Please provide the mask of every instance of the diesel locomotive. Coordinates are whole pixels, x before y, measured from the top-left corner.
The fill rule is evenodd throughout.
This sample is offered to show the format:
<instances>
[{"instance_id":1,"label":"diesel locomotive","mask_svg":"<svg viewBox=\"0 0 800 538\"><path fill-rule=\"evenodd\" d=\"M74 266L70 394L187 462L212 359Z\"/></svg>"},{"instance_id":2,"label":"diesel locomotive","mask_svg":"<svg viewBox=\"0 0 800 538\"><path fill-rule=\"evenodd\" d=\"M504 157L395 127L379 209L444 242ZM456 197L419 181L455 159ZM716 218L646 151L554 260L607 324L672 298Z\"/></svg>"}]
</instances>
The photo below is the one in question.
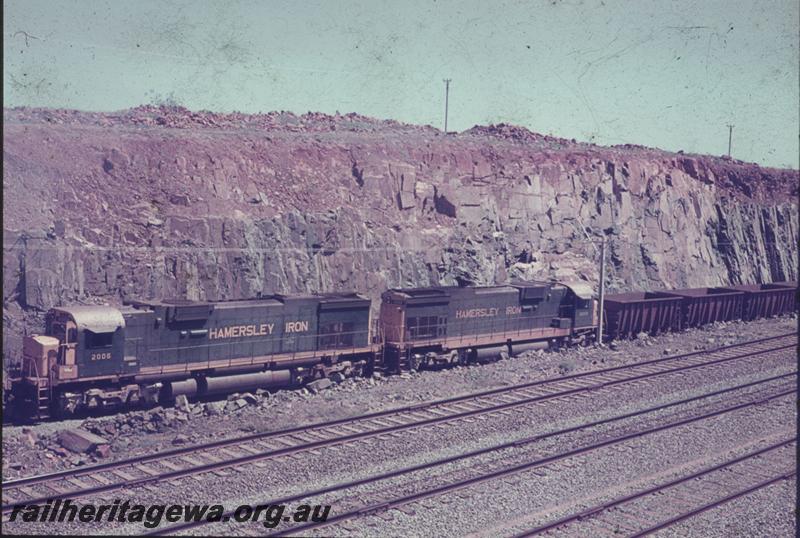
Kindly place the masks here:
<instances>
[{"instance_id":1,"label":"diesel locomotive","mask_svg":"<svg viewBox=\"0 0 800 538\"><path fill-rule=\"evenodd\" d=\"M149 302L133 301L120 308L105 306L74 306L52 308L47 314L45 335L25 336L20 376L12 381L11 393L15 411L24 411L39 418L69 413L78 409L169 400L181 394L192 397L277 385L293 385L338 372L349 375L374 362L375 348L369 330L370 300L357 294L325 294L264 297L248 300L210 302L176 301Z\"/></svg>"},{"instance_id":2,"label":"diesel locomotive","mask_svg":"<svg viewBox=\"0 0 800 538\"><path fill-rule=\"evenodd\" d=\"M377 368L388 374L441 365L492 361L536 348L593 342L598 326L598 311L592 288L586 282L543 282L519 281L496 286L401 288L386 290L373 311L370 299L358 294L277 295L243 300L207 302L181 300L165 301L131 301L119 308L108 306L68 306L52 308L47 314L45 334L24 337L21 365L4 378L4 395L11 395L7 408L21 418L41 419L82 409L102 408L145 402L168 402L179 396L196 397L278 386L296 386L329 376L370 375ZM606 296L604 311L604 333L612 339L679 330L714 322L782 315L798 309L797 281L723 288L701 288L655 292L634 292Z\"/></svg>"},{"instance_id":3,"label":"diesel locomotive","mask_svg":"<svg viewBox=\"0 0 800 538\"><path fill-rule=\"evenodd\" d=\"M274 386L295 386L338 373L345 376L372 372L376 367L391 373L437 364L490 360L526 350L533 343L552 345L589 337L594 331L596 312L591 289L586 283L520 282L502 286L456 288L394 289L385 291L377 320L370 320L371 300L357 294L277 295L245 300L202 302L182 300L152 302L132 301L119 308L108 306L69 306L52 308L46 315L46 334L25 337L21 367L11 379L11 405L16 412L41 419L79 410L148 402L169 401L179 395L195 397Z\"/></svg>"},{"instance_id":4,"label":"diesel locomotive","mask_svg":"<svg viewBox=\"0 0 800 538\"><path fill-rule=\"evenodd\" d=\"M444 287L388 290L382 294L379 327L383 344L381 358L383 364L389 371L412 370L425 366L452 363L464 364L518 354L542 343L553 346L577 340L587 341L596 331L595 306L592 289L585 283L516 282L508 285L485 287Z\"/></svg>"}]
</instances>

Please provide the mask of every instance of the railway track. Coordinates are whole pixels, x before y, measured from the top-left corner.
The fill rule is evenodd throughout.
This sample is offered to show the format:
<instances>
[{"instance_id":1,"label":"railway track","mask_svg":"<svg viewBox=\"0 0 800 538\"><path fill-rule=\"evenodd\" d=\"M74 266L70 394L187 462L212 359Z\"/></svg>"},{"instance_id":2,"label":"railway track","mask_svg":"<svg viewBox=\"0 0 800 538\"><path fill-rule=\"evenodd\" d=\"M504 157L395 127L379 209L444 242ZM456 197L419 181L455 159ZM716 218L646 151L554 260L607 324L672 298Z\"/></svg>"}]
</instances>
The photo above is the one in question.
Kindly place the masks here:
<instances>
[{"instance_id":1,"label":"railway track","mask_svg":"<svg viewBox=\"0 0 800 538\"><path fill-rule=\"evenodd\" d=\"M462 454L357 480L257 503L261 505L285 505L331 493L346 494L333 502L331 516L324 522L281 528L266 536L305 535L310 531L360 518L419 503L426 499L446 495L484 482L503 479L520 473L542 469L553 470L562 465L566 468L573 466L568 460L578 458L596 450L635 441L644 436L672 429L774 401L797 393L796 372L741 385L609 418L555 431ZM600 439L576 446L574 441L569 449L547 454L545 450L538 449L535 444L546 439L554 439L577 432L587 432L599 426L646 416L672 408L738 392L750 388L762 389L753 394L734 395L732 399L689 411L688 416L676 416L658 419L655 424L647 423L625 428L620 432L605 433ZM430 485L441 479L426 477L417 481L418 491L398 495L398 486L387 484L383 490L360 494L350 491L362 486L375 484L428 469L439 468L458 462L464 463L473 458L521 448L531 449L529 454L508 454L491 463L473 464L458 472L447 474L448 482L437 485ZM172 534L212 524L208 522L191 522L155 529L147 534L154 535ZM259 525L237 525L236 533L251 530L261 535L265 529ZM234 516L232 511L224 514L230 518ZM766 387L769 383L777 386Z\"/></svg>"},{"instance_id":2,"label":"railway track","mask_svg":"<svg viewBox=\"0 0 800 538\"><path fill-rule=\"evenodd\" d=\"M77 498L127 487L140 486L203 473L216 473L223 477L225 468L248 464L259 465L260 460L285 457L312 450L372 438L399 437L404 431L455 422L481 415L489 417L521 410L528 406L588 395L632 383L649 382L668 375L679 375L692 371L706 371L723 368L733 361L763 360L767 357L785 354L797 345L797 336L793 333L729 346L562 377L557 379L538 381L350 418L308 425L274 432L265 432L80 468L4 482L2 512L7 515L17 504L40 503L50 499Z\"/></svg>"},{"instance_id":3,"label":"railway track","mask_svg":"<svg viewBox=\"0 0 800 538\"><path fill-rule=\"evenodd\" d=\"M778 442L721 463L681 477L593 507L516 535L522 537L538 535L567 535L602 536L611 533L636 538L651 534L730 501L796 475L795 457L797 436ZM654 524L648 523L660 512L662 517ZM624 518L617 517L624 512Z\"/></svg>"}]
</instances>

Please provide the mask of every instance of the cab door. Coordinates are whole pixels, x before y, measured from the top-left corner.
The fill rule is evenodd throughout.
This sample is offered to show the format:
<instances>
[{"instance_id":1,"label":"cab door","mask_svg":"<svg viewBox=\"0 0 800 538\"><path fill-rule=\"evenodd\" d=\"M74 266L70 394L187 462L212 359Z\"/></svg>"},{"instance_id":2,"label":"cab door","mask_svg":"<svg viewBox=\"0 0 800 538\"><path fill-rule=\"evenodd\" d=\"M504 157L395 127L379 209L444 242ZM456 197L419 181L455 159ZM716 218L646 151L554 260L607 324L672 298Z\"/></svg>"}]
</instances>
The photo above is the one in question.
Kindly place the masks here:
<instances>
[{"instance_id":1,"label":"cab door","mask_svg":"<svg viewBox=\"0 0 800 538\"><path fill-rule=\"evenodd\" d=\"M38 373L38 375L45 376L49 376L53 379L58 380L67 380L76 379L78 375L76 364L77 359L78 331L75 322L70 319L64 319L56 317L50 317L47 322L47 335L56 338L59 343L55 356L46 364L46 370Z\"/></svg>"},{"instance_id":2,"label":"cab door","mask_svg":"<svg viewBox=\"0 0 800 538\"><path fill-rule=\"evenodd\" d=\"M76 363L76 359L77 337L78 333L76 324L70 320L66 322L65 332L62 349L62 353L59 354L60 358L59 364L65 366L74 366Z\"/></svg>"},{"instance_id":3,"label":"cab door","mask_svg":"<svg viewBox=\"0 0 800 538\"><path fill-rule=\"evenodd\" d=\"M67 320L64 325L65 328L56 364L51 365L51 368L55 370L55 377L60 380L66 380L77 379L79 375L77 365L77 346L78 332L76 324L71 320Z\"/></svg>"}]
</instances>

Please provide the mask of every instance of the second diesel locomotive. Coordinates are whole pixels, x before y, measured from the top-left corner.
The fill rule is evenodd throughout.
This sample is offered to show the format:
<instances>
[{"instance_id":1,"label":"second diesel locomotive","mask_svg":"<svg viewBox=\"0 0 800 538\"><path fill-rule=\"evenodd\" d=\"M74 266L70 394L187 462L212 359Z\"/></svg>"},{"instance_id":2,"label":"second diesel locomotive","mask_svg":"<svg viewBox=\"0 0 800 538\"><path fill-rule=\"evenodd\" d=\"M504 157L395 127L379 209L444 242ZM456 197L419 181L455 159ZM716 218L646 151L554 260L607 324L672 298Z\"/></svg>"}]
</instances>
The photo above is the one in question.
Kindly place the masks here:
<instances>
[{"instance_id":1,"label":"second diesel locomotive","mask_svg":"<svg viewBox=\"0 0 800 538\"><path fill-rule=\"evenodd\" d=\"M592 289L585 283L514 282L508 285L484 287L444 287L389 290L383 293L379 321L383 345L381 361L390 372L445 363L465 364L484 359L491 359L520 353L531 348L532 344L543 342L554 345L578 339L586 341L596 330L595 303L592 298Z\"/></svg>"},{"instance_id":2,"label":"second diesel locomotive","mask_svg":"<svg viewBox=\"0 0 800 538\"><path fill-rule=\"evenodd\" d=\"M55 307L46 314L46 334L24 338L22 368L10 383L14 408L40 419L81 409L131 404L141 401L168 401L179 395L194 397L280 385L297 385L334 374L370 373L376 366L390 373L441 363L488 360L524 350L529 344L542 341L551 345L578 338L588 338L597 322L591 288L585 283L519 282L503 286L457 288L397 289L385 291L377 323L370 322L370 300L358 294L278 295L247 300L201 302L180 300L155 302L133 301L120 308L105 306Z\"/></svg>"}]
</instances>

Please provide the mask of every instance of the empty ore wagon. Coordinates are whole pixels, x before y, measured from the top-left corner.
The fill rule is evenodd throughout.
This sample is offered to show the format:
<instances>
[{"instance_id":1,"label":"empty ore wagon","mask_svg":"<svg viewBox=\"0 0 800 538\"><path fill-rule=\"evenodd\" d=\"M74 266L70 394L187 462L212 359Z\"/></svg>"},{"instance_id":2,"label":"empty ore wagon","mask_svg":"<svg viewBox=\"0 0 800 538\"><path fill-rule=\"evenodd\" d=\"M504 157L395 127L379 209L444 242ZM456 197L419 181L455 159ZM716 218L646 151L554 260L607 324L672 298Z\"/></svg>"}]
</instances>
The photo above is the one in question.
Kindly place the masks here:
<instances>
[{"instance_id":1,"label":"empty ore wagon","mask_svg":"<svg viewBox=\"0 0 800 538\"><path fill-rule=\"evenodd\" d=\"M714 287L710 288L693 288L674 290L665 293L672 296L681 298L682 302L681 306L682 310L681 329L699 327L710 323L735 320L741 318L742 307L744 300L745 293L729 288Z\"/></svg>"},{"instance_id":2,"label":"empty ore wagon","mask_svg":"<svg viewBox=\"0 0 800 538\"><path fill-rule=\"evenodd\" d=\"M795 310L797 284L793 282L784 282L780 283L731 286L731 289L743 292L742 319L747 320L770 317L786 314Z\"/></svg>"},{"instance_id":3,"label":"empty ore wagon","mask_svg":"<svg viewBox=\"0 0 800 538\"><path fill-rule=\"evenodd\" d=\"M631 338L642 332L652 335L679 330L681 326L681 311L682 299L663 292L629 292L625 293L608 295L604 299L604 312L605 334L612 339L618 339Z\"/></svg>"}]
</instances>

